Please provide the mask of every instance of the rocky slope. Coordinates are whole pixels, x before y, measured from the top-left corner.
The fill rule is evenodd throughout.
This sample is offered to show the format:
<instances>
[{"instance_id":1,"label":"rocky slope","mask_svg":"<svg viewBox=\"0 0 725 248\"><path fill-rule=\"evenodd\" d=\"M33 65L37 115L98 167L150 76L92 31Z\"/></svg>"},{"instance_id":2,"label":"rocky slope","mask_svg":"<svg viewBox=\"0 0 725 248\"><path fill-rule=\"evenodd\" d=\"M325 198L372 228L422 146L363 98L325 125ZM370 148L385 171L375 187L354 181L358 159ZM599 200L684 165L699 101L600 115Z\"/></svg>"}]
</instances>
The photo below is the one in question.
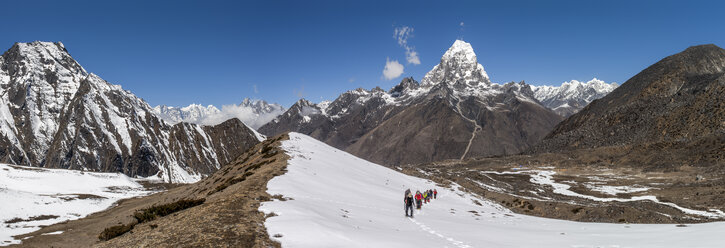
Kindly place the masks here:
<instances>
[{"instance_id":1,"label":"rocky slope","mask_svg":"<svg viewBox=\"0 0 725 248\"><path fill-rule=\"evenodd\" d=\"M686 154L688 163L696 165L710 165L714 163L722 163L725 158L725 74L725 50L713 45L692 46L682 52L665 58L637 74L605 97L594 101L581 111L559 124L533 151L553 151L610 146L632 146L638 149L657 151L668 155L667 151L678 150L677 154Z\"/></svg>"},{"instance_id":2,"label":"rocky slope","mask_svg":"<svg viewBox=\"0 0 725 248\"><path fill-rule=\"evenodd\" d=\"M577 112L594 100L601 98L605 96L618 87L617 83L607 83L595 78L585 83L574 80L565 82L560 86L531 86L534 93L535 98L541 102L546 107L552 110L565 118Z\"/></svg>"},{"instance_id":3,"label":"rocky slope","mask_svg":"<svg viewBox=\"0 0 725 248\"><path fill-rule=\"evenodd\" d=\"M440 63L427 73L420 84L411 78L406 78L398 85L387 91L377 88L370 90L359 89L346 92L333 101L314 104L302 99L285 113L259 129L263 133L271 135L287 131L301 132L373 162L388 165L427 162L444 159L461 159L471 157L519 153L528 148L546 134L562 118L539 103L530 86L524 83L495 84L491 82L483 67L478 62L471 45L458 39L444 54Z\"/></svg>"},{"instance_id":4,"label":"rocky slope","mask_svg":"<svg viewBox=\"0 0 725 248\"><path fill-rule=\"evenodd\" d=\"M215 125L232 118L237 118L252 128L257 129L279 115L285 112L285 108L279 104L269 103L263 100L253 100L246 98L239 104L224 105L221 110L212 105L204 106L195 103L185 107L172 107L164 105L160 105L153 108L154 113L166 121L173 124L181 122L186 122L204 125Z\"/></svg>"},{"instance_id":5,"label":"rocky slope","mask_svg":"<svg viewBox=\"0 0 725 248\"><path fill-rule=\"evenodd\" d=\"M171 182L192 182L224 165L259 141L255 133L238 120L232 120L213 127L206 127L185 123L171 125L158 118L147 103L119 86L108 83L95 74L86 72L69 54L62 43L33 42L29 43L17 43L0 57L0 150L0 162L41 167L110 172L121 172L130 176L157 176Z\"/></svg>"}]
</instances>

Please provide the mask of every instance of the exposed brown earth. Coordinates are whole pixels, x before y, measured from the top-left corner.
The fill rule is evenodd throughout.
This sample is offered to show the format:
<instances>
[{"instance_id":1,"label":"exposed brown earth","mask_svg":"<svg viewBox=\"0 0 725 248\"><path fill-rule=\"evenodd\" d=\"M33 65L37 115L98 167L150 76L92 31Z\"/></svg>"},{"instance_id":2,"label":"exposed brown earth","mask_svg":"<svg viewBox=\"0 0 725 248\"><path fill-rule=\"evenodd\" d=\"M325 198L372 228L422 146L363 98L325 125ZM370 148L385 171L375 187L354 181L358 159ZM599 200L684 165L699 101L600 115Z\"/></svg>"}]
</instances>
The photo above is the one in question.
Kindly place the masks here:
<instances>
[{"instance_id":1,"label":"exposed brown earth","mask_svg":"<svg viewBox=\"0 0 725 248\"><path fill-rule=\"evenodd\" d=\"M551 218L591 222L630 223L695 223L723 220L688 214L666 204L673 203L680 207L696 210L712 212L716 210L725 211L725 171L722 163L706 167L697 167L687 163L688 160L670 159L667 151L661 151L665 160L657 166L642 166L644 161L649 161L651 154L627 147L605 147L596 149L587 149L564 152L477 159L465 161L445 161L422 165L402 167L404 172L417 176L429 178L442 184L457 183L466 189L499 203L518 213ZM538 171L551 171L556 173L551 177L555 182L570 185L569 190L585 196L572 196L556 193L551 186L539 184L532 181L532 175L536 175ZM591 200L586 197L630 199L638 196L655 196L661 203L645 200L625 202L613 201L606 202ZM643 191L633 192L621 192L614 195L604 193L601 189L608 186L625 186Z\"/></svg>"},{"instance_id":2,"label":"exposed brown earth","mask_svg":"<svg viewBox=\"0 0 725 248\"><path fill-rule=\"evenodd\" d=\"M250 149L231 163L210 176L194 184L173 187L176 185L161 185L172 186L168 191L144 197L119 201L116 206L82 219L56 224L28 234L16 237L25 240L18 246L31 247L279 247L279 244L271 240L263 224L266 216L258 211L259 203L273 199L286 200L279 197L271 196L266 193L266 185L271 178L285 173L288 157L279 147L281 141L288 139L287 135L283 134L259 144ZM204 202L199 205L176 211L165 216L152 216L141 221L135 215L146 209L177 204L183 200ZM106 229L116 227L133 227L130 231L106 241L102 241L98 238ZM40 235L57 231L64 231L57 235Z\"/></svg>"}]
</instances>

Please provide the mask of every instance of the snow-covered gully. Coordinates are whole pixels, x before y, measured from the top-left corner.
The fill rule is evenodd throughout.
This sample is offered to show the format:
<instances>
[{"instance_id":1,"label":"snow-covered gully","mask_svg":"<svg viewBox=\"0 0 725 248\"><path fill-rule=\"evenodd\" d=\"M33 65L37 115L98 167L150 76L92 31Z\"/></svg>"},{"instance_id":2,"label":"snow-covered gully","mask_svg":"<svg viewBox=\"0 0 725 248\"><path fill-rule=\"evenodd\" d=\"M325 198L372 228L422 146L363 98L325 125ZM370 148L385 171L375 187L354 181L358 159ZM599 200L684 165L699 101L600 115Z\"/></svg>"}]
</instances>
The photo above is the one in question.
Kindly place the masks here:
<instances>
[{"instance_id":1,"label":"snow-covered gully","mask_svg":"<svg viewBox=\"0 0 725 248\"><path fill-rule=\"evenodd\" d=\"M620 224L584 223L551 219L515 214L495 203L461 191L458 184L446 189L430 181L406 175L393 170L355 157L302 134L291 133L289 141L284 141L282 146L290 156L286 174L273 178L268 184L268 193L281 195L292 200L264 202L260 207L261 211L278 215L266 219L265 225L271 237L281 242L283 247L526 247L720 247L725 241L721 233L725 226L723 222L689 225L682 227L670 224ZM403 191L408 188L414 190L438 189L438 198L427 204L411 219L404 216L403 201Z\"/></svg>"}]
</instances>

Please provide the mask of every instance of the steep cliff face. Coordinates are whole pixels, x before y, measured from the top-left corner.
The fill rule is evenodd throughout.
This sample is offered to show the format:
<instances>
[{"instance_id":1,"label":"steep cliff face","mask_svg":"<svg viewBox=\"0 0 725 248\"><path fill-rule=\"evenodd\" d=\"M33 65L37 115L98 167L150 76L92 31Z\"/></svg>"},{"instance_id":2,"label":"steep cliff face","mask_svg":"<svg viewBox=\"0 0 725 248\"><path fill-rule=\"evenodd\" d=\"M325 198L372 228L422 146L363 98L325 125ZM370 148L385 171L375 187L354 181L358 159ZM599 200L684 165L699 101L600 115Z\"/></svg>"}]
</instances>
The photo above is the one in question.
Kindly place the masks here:
<instances>
[{"instance_id":1,"label":"steep cliff face","mask_svg":"<svg viewBox=\"0 0 725 248\"><path fill-rule=\"evenodd\" d=\"M122 172L130 176L148 176L157 175L165 180L175 182L192 182L213 171L258 142L255 132L237 120L211 127L183 123L173 126L159 119L146 102L117 85L110 84L94 74L86 72L69 54L62 43L34 42L30 43L17 43L0 57L0 146L1 162L33 166L111 172Z\"/></svg>"},{"instance_id":2,"label":"steep cliff face","mask_svg":"<svg viewBox=\"0 0 725 248\"><path fill-rule=\"evenodd\" d=\"M411 78L404 78L400 84L386 92L379 88L368 90L360 89L349 91L339 96L335 101L316 104L301 100L286 112L260 129L262 133L270 135L291 131L304 133L371 161L387 165L427 162L444 159L462 159L471 157L519 153L540 140L562 118L539 103L530 85L523 83L509 83L502 85L491 82L469 43L458 40L443 55L440 63L427 73L420 84Z\"/></svg>"}]
</instances>

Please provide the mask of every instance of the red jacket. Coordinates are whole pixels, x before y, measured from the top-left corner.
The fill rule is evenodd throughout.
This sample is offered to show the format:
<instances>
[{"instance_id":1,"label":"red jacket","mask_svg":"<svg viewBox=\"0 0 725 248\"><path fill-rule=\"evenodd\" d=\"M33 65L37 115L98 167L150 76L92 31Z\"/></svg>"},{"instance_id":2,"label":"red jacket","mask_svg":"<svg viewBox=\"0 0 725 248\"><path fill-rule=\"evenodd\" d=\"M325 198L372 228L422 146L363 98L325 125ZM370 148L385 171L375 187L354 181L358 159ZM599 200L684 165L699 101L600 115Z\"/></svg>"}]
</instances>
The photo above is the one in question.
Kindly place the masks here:
<instances>
[{"instance_id":1,"label":"red jacket","mask_svg":"<svg viewBox=\"0 0 725 248\"><path fill-rule=\"evenodd\" d=\"M416 194L415 197L416 200L421 200L422 199L422 195L420 194Z\"/></svg>"}]
</instances>

